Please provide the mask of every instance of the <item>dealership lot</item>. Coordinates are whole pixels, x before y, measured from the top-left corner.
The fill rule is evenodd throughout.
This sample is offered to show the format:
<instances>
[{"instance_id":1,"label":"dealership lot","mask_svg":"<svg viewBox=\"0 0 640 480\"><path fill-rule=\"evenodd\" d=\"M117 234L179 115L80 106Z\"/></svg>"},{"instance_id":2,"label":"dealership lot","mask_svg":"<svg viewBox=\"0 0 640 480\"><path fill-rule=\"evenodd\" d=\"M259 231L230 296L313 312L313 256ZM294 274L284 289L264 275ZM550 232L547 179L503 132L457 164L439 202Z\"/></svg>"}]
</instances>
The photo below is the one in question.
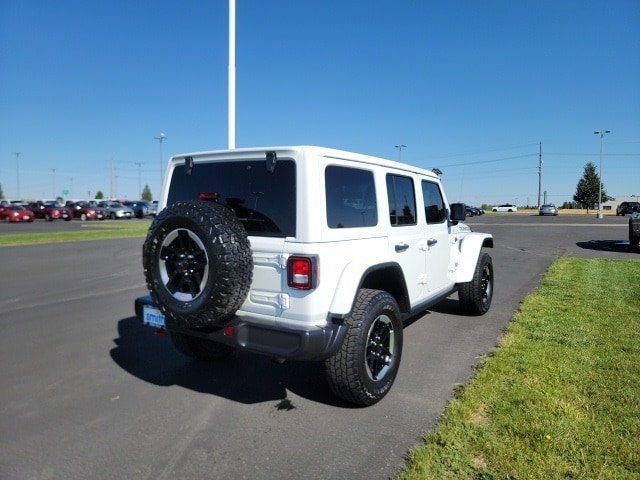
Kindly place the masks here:
<instances>
[{"instance_id":1,"label":"dealership lot","mask_svg":"<svg viewBox=\"0 0 640 480\"><path fill-rule=\"evenodd\" d=\"M621 217L570 216L542 217L517 213L468 218L471 227L494 234L495 294L491 311L485 317L471 318L457 314L457 301L447 301L406 325L405 348L398 378L391 393L378 405L360 409L336 401L324 383L322 368L290 361L280 366L263 357L238 352L219 364L199 364L178 354L167 339L138 324L133 315L133 298L146 292L141 265L142 238L27 246L0 247L0 314L2 365L0 372L0 479L47 478L190 478L389 478L402 466L404 453L419 440L424 431L434 426L455 388L470 379L477 359L491 350L523 298L533 290L551 262L559 256L640 260L627 246L627 222ZM86 228L81 221L0 225L0 235L41 226L50 229Z\"/></svg>"}]
</instances>

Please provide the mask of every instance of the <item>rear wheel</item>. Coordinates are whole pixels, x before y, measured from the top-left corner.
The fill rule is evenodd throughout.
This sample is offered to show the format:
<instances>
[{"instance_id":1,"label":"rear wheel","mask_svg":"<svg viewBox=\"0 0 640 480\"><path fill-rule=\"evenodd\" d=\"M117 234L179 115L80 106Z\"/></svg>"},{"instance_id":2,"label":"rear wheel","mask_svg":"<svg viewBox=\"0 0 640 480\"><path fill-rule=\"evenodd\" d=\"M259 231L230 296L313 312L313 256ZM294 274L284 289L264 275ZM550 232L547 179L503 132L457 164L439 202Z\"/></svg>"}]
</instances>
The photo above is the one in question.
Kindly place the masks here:
<instances>
[{"instance_id":1,"label":"rear wheel","mask_svg":"<svg viewBox=\"0 0 640 480\"><path fill-rule=\"evenodd\" d=\"M332 391L339 397L350 402L367 406L377 403L388 393L396 377L401 358L403 339L403 328L399 308L394 298L385 291L362 289L358 294L354 308L347 319L348 331L340 349L336 354L325 361L327 380Z\"/></svg>"},{"instance_id":2,"label":"rear wheel","mask_svg":"<svg viewBox=\"0 0 640 480\"><path fill-rule=\"evenodd\" d=\"M459 286L459 299L462 310L467 315L483 315L490 309L493 293L494 277L491 257L487 253L483 253L479 258L476 267L473 278L470 282L462 283Z\"/></svg>"}]
</instances>

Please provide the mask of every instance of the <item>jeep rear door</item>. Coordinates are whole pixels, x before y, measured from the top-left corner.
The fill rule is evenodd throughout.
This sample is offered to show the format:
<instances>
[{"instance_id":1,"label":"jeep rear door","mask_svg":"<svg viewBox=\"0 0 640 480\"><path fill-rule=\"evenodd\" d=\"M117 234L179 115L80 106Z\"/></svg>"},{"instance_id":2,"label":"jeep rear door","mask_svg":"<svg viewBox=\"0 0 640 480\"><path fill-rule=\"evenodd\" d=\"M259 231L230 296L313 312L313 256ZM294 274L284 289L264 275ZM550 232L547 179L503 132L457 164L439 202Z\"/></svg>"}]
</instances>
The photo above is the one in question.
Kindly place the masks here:
<instances>
[{"instance_id":1,"label":"jeep rear door","mask_svg":"<svg viewBox=\"0 0 640 480\"><path fill-rule=\"evenodd\" d=\"M425 267L427 246L423 230L418 226L415 189L412 177L395 174L387 174L386 179L390 226L389 233L389 255L402 267L409 296L412 305L420 302L427 292Z\"/></svg>"}]
</instances>

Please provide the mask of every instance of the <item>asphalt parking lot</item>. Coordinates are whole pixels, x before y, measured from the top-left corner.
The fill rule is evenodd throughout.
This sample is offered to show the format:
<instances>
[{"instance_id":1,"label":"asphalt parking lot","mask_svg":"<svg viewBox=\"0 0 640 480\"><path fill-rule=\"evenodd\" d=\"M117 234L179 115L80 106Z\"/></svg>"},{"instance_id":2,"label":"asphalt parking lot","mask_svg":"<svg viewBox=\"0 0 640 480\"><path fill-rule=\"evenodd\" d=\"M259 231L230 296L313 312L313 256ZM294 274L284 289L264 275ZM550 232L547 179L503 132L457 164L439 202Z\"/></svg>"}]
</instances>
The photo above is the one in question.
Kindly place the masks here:
<instances>
[{"instance_id":1,"label":"asphalt parking lot","mask_svg":"<svg viewBox=\"0 0 640 480\"><path fill-rule=\"evenodd\" d=\"M392 477L403 465L403 455L435 424L455 389L469 380L479 359L491 351L518 309L520 301L533 290L553 260L562 256L640 261L640 256L628 247L626 217L565 216L551 217L503 214L468 218L471 228L494 234L495 248L487 251L493 256L496 280L492 309L485 317L460 316L455 295L406 324L404 352L397 381L386 399L370 408L359 408L337 401L326 388L320 363L288 362L280 365L257 355L240 352L217 364L201 363L182 357L166 338L139 324L133 314L133 299L146 292L141 263L142 238L21 246L0 247L0 316L2 364L0 371L0 479L82 478L87 479L200 479L205 478L272 479L376 479ZM0 235L30 228L59 229L88 228L76 220L67 222L0 225Z\"/></svg>"}]
</instances>

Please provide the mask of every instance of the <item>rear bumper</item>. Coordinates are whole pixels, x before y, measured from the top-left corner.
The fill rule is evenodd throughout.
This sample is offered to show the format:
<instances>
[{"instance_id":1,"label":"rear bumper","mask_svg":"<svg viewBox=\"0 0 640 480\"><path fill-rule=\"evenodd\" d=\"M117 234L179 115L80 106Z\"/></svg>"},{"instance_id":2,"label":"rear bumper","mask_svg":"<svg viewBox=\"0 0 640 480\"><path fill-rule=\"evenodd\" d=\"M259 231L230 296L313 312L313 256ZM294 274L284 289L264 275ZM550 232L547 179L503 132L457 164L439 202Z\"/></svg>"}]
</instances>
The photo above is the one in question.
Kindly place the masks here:
<instances>
[{"instance_id":1,"label":"rear bumper","mask_svg":"<svg viewBox=\"0 0 640 480\"><path fill-rule=\"evenodd\" d=\"M173 329L169 331L203 338L264 355L281 359L312 360L320 360L325 359L335 354L342 344L347 328L344 322L331 323L324 327L311 326L298 329L286 329L269 327L253 323L246 317L235 316L224 327L213 331L204 332L199 330L183 329ZM144 305L155 306L150 295L146 295L135 299L135 310L136 316L142 323Z\"/></svg>"}]
</instances>

